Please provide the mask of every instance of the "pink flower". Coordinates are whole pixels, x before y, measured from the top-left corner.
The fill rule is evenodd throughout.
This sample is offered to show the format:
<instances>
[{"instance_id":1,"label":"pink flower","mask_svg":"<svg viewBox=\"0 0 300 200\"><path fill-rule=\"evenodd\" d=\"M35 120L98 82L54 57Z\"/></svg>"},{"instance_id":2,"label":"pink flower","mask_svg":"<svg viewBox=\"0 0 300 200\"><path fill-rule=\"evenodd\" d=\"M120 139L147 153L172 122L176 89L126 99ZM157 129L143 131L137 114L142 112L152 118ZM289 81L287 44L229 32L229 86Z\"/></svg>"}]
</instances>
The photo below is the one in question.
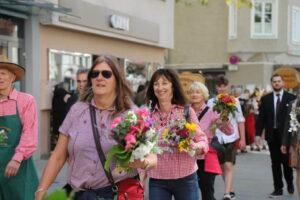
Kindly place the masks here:
<instances>
[{"instance_id":1,"label":"pink flower","mask_svg":"<svg viewBox=\"0 0 300 200\"><path fill-rule=\"evenodd\" d=\"M122 117L119 117L115 118L115 119L112 124L111 127L111 129L113 129L118 126L119 122L123 121L125 119Z\"/></svg>"},{"instance_id":2,"label":"pink flower","mask_svg":"<svg viewBox=\"0 0 300 200\"><path fill-rule=\"evenodd\" d=\"M135 113L139 115L141 118L146 117L144 118L149 118L150 116L148 110L146 108L142 108L140 109L135 111Z\"/></svg>"},{"instance_id":3,"label":"pink flower","mask_svg":"<svg viewBox=\"0 0 300 200\"><path fill-rule=\"evenodd\" d=\"M127 151L129 149L133 147L136 142L136 139L134 135L129 133L124 137L124 139L126 142L125 150Z\"/></svg>"}]
</instances>

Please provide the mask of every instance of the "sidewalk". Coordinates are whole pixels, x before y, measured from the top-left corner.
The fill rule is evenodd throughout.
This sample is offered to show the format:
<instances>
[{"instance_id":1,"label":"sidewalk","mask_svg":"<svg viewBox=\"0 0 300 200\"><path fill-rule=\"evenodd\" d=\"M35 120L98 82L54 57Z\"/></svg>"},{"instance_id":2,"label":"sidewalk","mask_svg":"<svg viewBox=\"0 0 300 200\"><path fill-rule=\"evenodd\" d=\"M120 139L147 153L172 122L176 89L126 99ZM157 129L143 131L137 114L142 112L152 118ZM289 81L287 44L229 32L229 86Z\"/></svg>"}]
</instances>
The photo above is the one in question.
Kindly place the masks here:
<instances>
[{"instance_id":1,"label":"sidewalk","mask_svg":"<svg viewBox=\"0 0 300 200\"><path fill-rule=\"evenodd\" d=\"M235 170L234 187L237 196L236 200L271 200L268 196L273 190L273 185L271 167L271 163L269 153L266 149L265 151L258 152L254 151L246 153L241 154L241 152L237 157L237 161ZM66 175L67 173L66 166L64 166L54 183L50 188L49 191L50 192L63 187L66 183ZM224 187L223 181L221 176L217 176L215 186L215 196L217 200L222 200ZM298 200L297 196L296 185L295 186L295 193L291 195L287 193L286 188L284 188L284 195L280 198L275 198L278 200ZM37 160L36 163L38 171L39 176L40 176L45 165L48 160ZM145 199L145 200L149 199L147 194ZM295 182L295 172L294 174L294 184Z\"/></svg>"}]
</instances>

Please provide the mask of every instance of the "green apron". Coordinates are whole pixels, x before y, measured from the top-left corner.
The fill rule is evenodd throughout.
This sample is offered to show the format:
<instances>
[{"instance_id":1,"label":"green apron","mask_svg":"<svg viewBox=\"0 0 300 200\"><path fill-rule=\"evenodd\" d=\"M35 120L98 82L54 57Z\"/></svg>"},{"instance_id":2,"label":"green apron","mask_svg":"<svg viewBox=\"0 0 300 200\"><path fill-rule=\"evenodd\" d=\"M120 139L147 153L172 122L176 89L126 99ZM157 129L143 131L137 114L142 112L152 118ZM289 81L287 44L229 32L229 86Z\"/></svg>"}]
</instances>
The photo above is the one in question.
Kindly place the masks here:
<instances>
[{"instance_id":1,"label":"green apron","mask_svg":"<svg viewBox=\"0 0 300 200\"><path fill-rule=\"evenodd\" d=\"M4 176L5 169L9 161L11 160L20 141L21 134L22 130L22 126L17 105L16 108L16 115L0 116L0 200L34 200L34 192L36 191L38 184L38 178L34 163L32 157L26 160L23 160L17 173L14 177L6 178Z\"/></svg>"}]
</instances>

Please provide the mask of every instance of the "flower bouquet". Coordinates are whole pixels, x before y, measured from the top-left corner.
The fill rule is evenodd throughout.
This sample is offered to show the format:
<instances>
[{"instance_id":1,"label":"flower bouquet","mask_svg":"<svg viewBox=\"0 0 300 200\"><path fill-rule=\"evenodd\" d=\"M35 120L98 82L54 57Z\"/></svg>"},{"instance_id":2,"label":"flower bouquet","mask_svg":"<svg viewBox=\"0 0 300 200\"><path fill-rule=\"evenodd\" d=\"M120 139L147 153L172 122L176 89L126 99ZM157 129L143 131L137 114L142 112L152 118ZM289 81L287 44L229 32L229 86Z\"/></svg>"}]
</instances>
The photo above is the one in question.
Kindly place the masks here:
<instances>
[{"instance_id":1,"label":"flower bouquet","mask_svg":"<svg viewBox=\"0 0 300 200\"><path fill-rule=\"evenodd\" d=\"M214 102L213 111L214 111L220 114L220 120L228 120L229 116L229 114L232 114L233 117L235 117L235 111L237 111L236 103L236 99L234 97L227 94L219 94L218 96L217 94L217 98ZM220 123L216 122L210 127L210 131L214 131L219 127Z\"/></svg>"},{"instance_id":2,"label":"flower bouquet","mask_svg":"<svg viewBox=\"0 0 300 200\"><path fill-rule=\"evenodd\" d=\"M104 167L106 171L109 171L110 164L113 157L115 157L117 166L115 172L119 173L123 171L129 172L131 170L129 167L129 163L135 160L139 160L144 161L144 157L150 154L157 154L162 153L161 149L157 145L157 137L153 124L154 120L151 119L148 110L145 108L133 111L129 111L125 117L119 117L114 120L112 126L111 126L113 134L112 136L115 141L117 141L117 145L114 145L111 149L107 154L107 159Z\"/></svg>"},{"instance_id":3,"label":"flower bouquet","mask_svg":"<svg viewBox=\"0 0 300 200\"><path fill-rule=\"evenodd\" d=\"M196 152L195 148L196 144L195 143L199 142L196 136L197 124L191 123L187 123L186 120L182 120L184 121L175 121L169 126L164 128L161 134L160 141L160 143L165 144L167 147L163 150L172 152L173 147L174 148L178 148L179 152L187 152L190 156L194 156Z\"/></svg>"}]
</instances>

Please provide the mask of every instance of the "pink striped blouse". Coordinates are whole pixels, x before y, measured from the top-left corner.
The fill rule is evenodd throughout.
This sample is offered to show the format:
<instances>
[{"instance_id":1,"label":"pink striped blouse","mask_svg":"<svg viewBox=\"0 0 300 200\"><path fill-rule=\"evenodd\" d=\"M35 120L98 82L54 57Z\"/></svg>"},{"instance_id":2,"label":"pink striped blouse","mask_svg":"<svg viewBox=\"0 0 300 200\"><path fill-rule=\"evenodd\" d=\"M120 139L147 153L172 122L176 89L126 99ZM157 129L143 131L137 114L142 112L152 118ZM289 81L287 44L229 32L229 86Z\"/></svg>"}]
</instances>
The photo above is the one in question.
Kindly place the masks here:
<instances>
[{"instance_id":1,"label":"pink striped blouse","mask_svg":"<svg viewBox=\"0 0 300 200\"><path fill-rule=\"evenodd\" d=\"M157 167L147 172L147 173L151 178L162 179L173 179L182 178L187 176L195 172L198 168L196 162L197 157L192 157L187 153L183 152L179 152L175 147L173 153L169 152L159 155L158 156L158 160ZM184 107L176 105L172 105L172 106L167 115L163 115L159 108L155 107L152 113L152 117L156 120L156 129L161 130L174 119L184 119L184 115L183 113ZM200 140L199 144L204 147L205 154L208 150L208 143L207 138L204 132L199 127L197 131L197 135L199 136ZM190 121L199 125L197 117L193 109L190 107Z\"/></svg>"}]
</instances>

